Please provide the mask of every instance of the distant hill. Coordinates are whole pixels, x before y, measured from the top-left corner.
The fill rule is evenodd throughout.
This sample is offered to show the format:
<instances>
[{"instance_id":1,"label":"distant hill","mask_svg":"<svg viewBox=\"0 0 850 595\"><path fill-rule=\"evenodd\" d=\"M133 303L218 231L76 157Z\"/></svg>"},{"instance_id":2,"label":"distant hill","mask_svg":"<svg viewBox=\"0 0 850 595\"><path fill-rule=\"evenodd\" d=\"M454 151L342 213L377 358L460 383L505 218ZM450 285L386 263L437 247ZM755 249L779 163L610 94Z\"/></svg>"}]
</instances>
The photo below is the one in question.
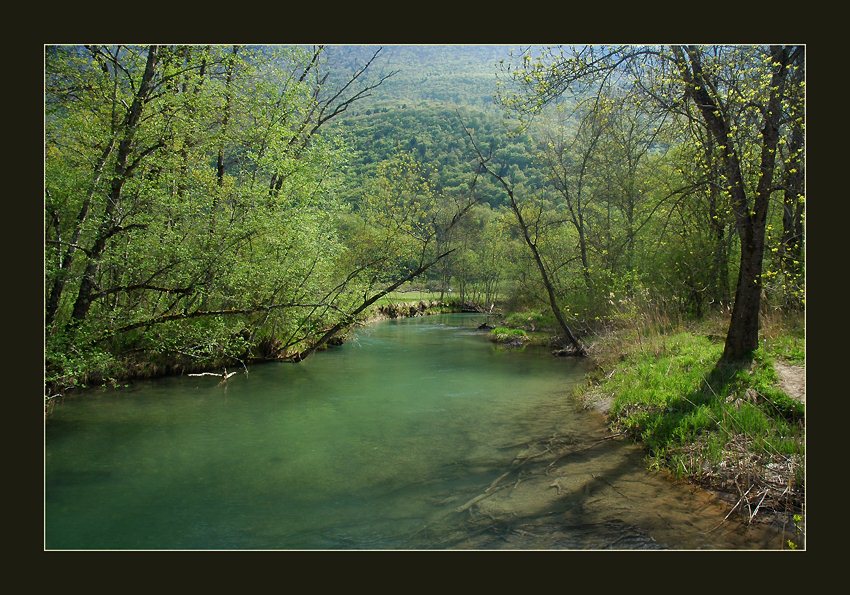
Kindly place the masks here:
<instances>
[{"instance_id":1,"label":"distant hill","mask_svg":"<svg viewBox=\"0 0 850 595\"><path fill-rule=\"evenodd\" d=\"M358 109L368 104L377 105L388 103L416 103L426 101L432 101L456 105L484 107L492 105L496 89L495 74L500 60L507 60L512 46L450 45L397 45L381 46L352 45L348 46L328 46L327 51L328 66L333 74L344 78L368 60L378 48L383 47L373 66L375 73L399 72L375 91L374 98L358 104Z\"/></svg>"},{"instance_id":2,"label":"distant hill","mask_svg":"<svg viewBox=\"0 0 850 595\"><path fill-rule=\"evenodd\" d=\"M474 175L477 165L460 122L474 130L476 138L485 151L491 146L498 150L500 163L524 170L529 168L531 140L525 135L511 138L508 132L511 126L495 102L496 76L500 60L509 61L511 46L449 45L401 45L379 46L328 46L324 67L337 86L346 80L381 48L381 52L370 68L371 80L393 71L398 72L372 92L371 96L356 103L332 123L332 128L341 133L353 152L347 173L346 199L356 204L363 187L362 180L372 177L378 163L400 152L411 152L426 166L432 186L439 192L462 192ZM494 206L504 205L504 191L485 176L476 187L480 200Z\"/></svg>"}]
</instances>

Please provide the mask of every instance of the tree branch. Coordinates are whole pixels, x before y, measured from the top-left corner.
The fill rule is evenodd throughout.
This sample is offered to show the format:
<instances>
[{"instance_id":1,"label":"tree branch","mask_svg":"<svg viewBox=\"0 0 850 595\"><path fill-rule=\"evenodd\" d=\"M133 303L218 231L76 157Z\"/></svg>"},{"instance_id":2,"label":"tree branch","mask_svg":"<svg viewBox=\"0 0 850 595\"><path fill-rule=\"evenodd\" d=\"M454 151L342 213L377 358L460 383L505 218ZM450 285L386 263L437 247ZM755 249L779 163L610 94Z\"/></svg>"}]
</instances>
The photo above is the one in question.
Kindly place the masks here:
<instances>
[{"instance_id":1,"label":"tree branch","mask_svg":"<svg viewBox=\"0 0 850 595\"><path fill-rule=\"evenodd\" d=\"M299 361L304 359L314 352L342 329L350 325L354 318L369 306L382 297L393 291L406 282L420 275L426 271L439 261L456 250L456 248L447 251L441 254L434 259L427 263L422 265L404 277L396 281L371 297L367 299L358 307L347 315L339 322L325 332L320 339L309 348L296 356L295 361Z\"/></svg>"}]
</instances>

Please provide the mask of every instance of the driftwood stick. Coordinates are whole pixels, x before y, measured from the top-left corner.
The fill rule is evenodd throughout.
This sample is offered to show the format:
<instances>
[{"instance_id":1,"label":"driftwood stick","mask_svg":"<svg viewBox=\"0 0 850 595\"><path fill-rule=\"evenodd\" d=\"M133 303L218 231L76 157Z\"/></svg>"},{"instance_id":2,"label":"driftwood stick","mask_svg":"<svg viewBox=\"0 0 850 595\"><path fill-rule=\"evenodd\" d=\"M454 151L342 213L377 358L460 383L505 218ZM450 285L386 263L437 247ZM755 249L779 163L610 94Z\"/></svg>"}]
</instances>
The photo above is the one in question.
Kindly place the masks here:
<instances>
[{"instance_id":1,"label":"driftwood stick","mask_svg":"<svg viewBox=\"0 0 850 595\"><path fill-rule=\"evenodd\" d=\"M459 513L467 510L482 500L509 486L502 486L498 488L491 491L490 492L486 491L473 498L464 504L455 509Z\"/></svg>"},{"instance_id":2,"label":"driftwood stick","mask_svg":"<svg viewBox=\"0 0 850 595\"><path fill-rule=\"evenodd\" d=\"M729 519L728 518L740 504L744 499L752 488L752 486L750 486L746 493L745 492L729 512L724 519L725 520Z\"/></svg>"},{"instance_id":3,"label":"driftwood stick","mask_svg":"<svg viewBox=\"0 0 850 595\"><path fill-rule=\"evenodd\" d=\"M242 360L237 358L240 363L243 367L245 371L245 375L247 376L249 372L246 365L245 364Z\"/></svg>"},{"instance_id":4,"label":"driftwood stick","mask_svg":"<svg viewBox=\"0 0 850 595\"><path fill-rule=\"evenodd\" d=\"M223 373L206 372L200 373L191 373L186 376L192 376L196 377L205 376L211 376L216 377L221 379L221 382L225 382L231 377L237 374L237 372L232 372L228 373L225 367Z\"/></svg>"},{"instance_id":5,"label":"driftwood stick","mask_svg":"<svg viewBox=\"0 0 850 595\"><path fill-rule=\"evenodd\" d=\"M756 515L762 503L767 495L769 491L769 489L765 489L764 493L761 498L755 509L750 516L748 522L752 522L753 519Z\"/></svg>"}]
</instances>

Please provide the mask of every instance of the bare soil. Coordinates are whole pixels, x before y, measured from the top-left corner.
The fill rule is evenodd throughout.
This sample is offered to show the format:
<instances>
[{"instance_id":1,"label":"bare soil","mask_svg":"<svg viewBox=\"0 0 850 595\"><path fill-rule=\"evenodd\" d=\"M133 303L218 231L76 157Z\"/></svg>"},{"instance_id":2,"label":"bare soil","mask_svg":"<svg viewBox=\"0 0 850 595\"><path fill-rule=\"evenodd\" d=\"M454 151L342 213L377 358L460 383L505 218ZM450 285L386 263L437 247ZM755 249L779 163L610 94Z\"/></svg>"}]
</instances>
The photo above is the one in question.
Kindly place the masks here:
<instances>
[{"instance_id":1,"label":"bare soil","mask_svg":"<svg viewBox=\"0 0 850 595\"><path fill-rule=\"evenodd\" d=\"M801 402L805 403L805 367L792 365L778 360L774 362L774 368L779 378L779 387L789 396Z\"/></svg>"}]
</instances>

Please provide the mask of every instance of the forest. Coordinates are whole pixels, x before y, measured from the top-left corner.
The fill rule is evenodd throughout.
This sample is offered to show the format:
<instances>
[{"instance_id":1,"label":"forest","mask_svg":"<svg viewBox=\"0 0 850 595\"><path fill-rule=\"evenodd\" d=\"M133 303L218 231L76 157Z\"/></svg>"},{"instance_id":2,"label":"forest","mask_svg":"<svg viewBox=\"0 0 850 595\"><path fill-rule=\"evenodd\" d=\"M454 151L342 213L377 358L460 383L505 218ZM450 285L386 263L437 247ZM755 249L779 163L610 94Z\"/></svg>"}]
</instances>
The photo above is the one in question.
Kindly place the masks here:
<instances>
[{"instance_id":1,"label":"forest","mask_svg":"<svg viewBox=\"0 0 850 595\"><path fill-rule=\"evenodd\" d=\"M550 329L570 355L598 357L605 374L612 373L624 344L698 328L711 339L697 358L732 387L743 368L765 361L767 335L789 359L802 360L805 312L805 51L803 46L386 46L68 45L45 47L44 274L45 398L92 386L270 360L298 362L339 339L370 315L378 303L403 290L417 290L449 304L497 309L508 327ZM643 437L668 464L677 457L658 436L688 442L700 434L690 410L672 427L653 417L668 401L653 409L618 403L622 426ZM770 407L780 410L779 450L801 457L802 409L797 402L777 393Z\"/></svg>"},{"instance_id":2,"label":"forest","mask_svg":"<svg viewBox=\"0 0 850 595\"><path fill-rule=\"evenodd\" d=\"M140 362L203 362L253 356L293 356L309 350L331 328L352 323L364 302L396 282L416 280L433 288L460 287L460 296L560 312L586 334L603 321L651 306L680 317L701 317L713 310L733 315L723 357L738 361L757 349L758 313L771 310L798 311L803 308L803 139L804 59L802 48L661 48L601 47L529 50L499 59L485 53L467 86L452 83L472 69L462 60L435 61L452 93L415 96L419 77L435 74L415 67L416 48L406 48L384 66L381 48L227 47L47 47L45 110L45 318L48 381L75 382L87 377L117 377ZM494 103L484 105L484 74L498 82Z\"/></svg>"}]
</instances>

